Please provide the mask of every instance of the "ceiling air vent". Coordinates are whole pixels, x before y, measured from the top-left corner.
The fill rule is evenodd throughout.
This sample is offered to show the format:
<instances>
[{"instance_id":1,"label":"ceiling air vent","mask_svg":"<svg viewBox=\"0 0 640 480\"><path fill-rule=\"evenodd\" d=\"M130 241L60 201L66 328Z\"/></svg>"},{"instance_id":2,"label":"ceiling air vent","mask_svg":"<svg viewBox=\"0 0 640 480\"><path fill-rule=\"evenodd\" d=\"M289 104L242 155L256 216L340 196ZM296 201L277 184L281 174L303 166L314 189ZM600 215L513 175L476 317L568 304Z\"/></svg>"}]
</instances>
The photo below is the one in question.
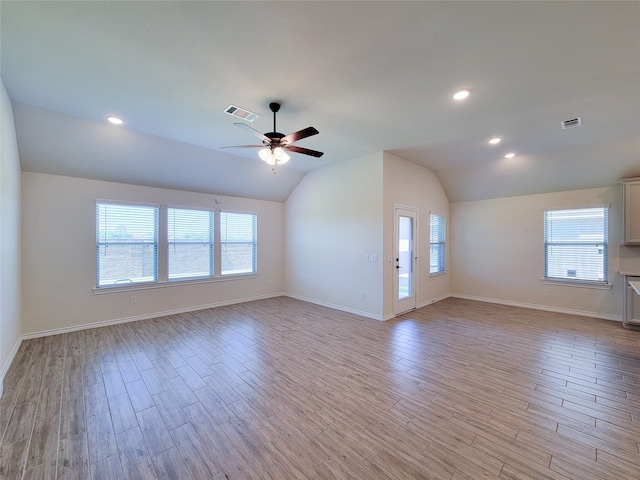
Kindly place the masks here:
<instances>
[{"instance_id":1,"label":"ceiling air vent","mask_svg":"<svg viewBox=\"0 0 640 480\"><path fill-rule=\"evenodd\" d=\"M224 112L231 115L249 122L252 122L257 119L260 115L256 113L247 110L234 105L230 105L224 109Z\"/></svg>"},{"instance_id":2,"label":"ceiling air vent","mask_svg":"<svg viewBox=\"0 0 640 480\"><path fill-rule=\"evenodd\" d=\"M582 118L580 117L575 117L577 118L561 121L562 129L566 129L578 127L582 125Z\"/></svg>"}]
</instances>

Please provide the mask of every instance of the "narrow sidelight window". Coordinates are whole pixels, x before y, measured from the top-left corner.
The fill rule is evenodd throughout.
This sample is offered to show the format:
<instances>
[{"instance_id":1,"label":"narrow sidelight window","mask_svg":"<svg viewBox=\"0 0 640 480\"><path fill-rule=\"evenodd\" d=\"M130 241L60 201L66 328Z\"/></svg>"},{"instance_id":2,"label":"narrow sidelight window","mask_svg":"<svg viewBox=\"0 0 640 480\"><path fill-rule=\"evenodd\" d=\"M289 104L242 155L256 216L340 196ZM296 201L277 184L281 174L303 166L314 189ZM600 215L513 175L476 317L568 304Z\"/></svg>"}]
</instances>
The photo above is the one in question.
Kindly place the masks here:
<instances>
[{"instance_id":1,"label":"narrow sidelight window","mask_svg":"<svg viewBox=\"0 0 640 480\"><path fill-rule=\"evenodd\" d=\"M446 220L444 216L431 213L430 216L430 275L435 275L445 273L446 263Z\"/></svg>"}]
</instances>

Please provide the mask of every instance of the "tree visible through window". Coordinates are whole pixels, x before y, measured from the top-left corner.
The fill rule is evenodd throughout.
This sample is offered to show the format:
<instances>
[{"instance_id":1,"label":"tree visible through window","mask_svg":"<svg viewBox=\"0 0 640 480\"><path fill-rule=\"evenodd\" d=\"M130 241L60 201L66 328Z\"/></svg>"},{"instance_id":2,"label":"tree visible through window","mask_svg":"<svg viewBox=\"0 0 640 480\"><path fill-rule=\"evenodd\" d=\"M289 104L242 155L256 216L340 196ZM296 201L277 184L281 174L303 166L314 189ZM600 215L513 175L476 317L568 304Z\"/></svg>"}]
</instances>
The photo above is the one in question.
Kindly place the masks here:
<instances>
[{"instance_id":1,"label":"tree visible through window","mask_svg":"<svg viewBox=\"0 0 640 480\"><path fill-rule=\"evenodd\" d=\"M608 279L608 208L604 207L597 208L587 208L544 211L544 236L545 278L553 280L606 283Z\"/></svg>"}]
</instances>

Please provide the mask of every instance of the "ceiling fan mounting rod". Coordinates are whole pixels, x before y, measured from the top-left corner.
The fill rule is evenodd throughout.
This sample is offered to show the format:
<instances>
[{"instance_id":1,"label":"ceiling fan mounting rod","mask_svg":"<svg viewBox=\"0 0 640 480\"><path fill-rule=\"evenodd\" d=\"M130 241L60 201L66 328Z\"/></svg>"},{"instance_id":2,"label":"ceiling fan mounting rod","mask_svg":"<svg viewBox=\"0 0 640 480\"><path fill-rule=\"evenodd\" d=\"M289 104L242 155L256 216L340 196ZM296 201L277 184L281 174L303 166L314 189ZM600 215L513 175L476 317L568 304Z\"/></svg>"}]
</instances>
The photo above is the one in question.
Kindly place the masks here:
<instances>
[{"instance_id":1,"label":"ceiling fan mounting rod","mask_svg":"<svg viewBox=\"0 0 640 480\"><path fill-rule=\"evenodd\" d=\"M281 106L278 102L273 102L268 105L273 113L273 133L277 132L276 127L276 115L279 110Z\"/></svg>"}]
</instances>

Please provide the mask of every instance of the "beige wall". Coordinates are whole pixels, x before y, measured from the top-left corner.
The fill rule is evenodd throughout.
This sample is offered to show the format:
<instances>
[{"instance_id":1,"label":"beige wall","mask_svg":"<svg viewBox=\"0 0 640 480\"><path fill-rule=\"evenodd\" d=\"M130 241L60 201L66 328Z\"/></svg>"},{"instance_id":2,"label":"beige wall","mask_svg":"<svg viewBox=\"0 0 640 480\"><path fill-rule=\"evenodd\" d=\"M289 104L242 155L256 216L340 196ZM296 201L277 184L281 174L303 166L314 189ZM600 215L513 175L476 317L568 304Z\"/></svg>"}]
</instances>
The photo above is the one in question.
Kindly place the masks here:
<instances>
[{"instance_id":1,"label":"beige wall","mask_svg":"<svg viewBox=\"0 0 640 480\"><path fill-rule=\"evenodd\" d=\"M2 390L2 380L20 343L20 332L21 316L20 301L21 297L20 264L21 257L20 238L20 165L12 110L10 101L4 85L0 82L1 89L0 94L0 395Z\"/></svg>"},{"instance_id":2,"label":"beige wall","mask_svg":"<svg viewBox=\"0 0 640 480\"><path fill-rule=\"evenodd\" d=\"M619 319L622 313L622 281L617 272L622 260L638 262L638 250L621 247L621 190L617 187L449 204L435 173L391 154L382 152L307 173L285 204L25 172L13 192L23 195L13 200L13 212L22 201L22 270L13 273L22 289L22 333L28 336L111 322L131 320L287 293L299 298L378 319L393 317L393 262L386 261L393 253L393 207L397 204L415 207L419 213L417 291L417 307L450 295ZM95 198L102 199L250 211L259 214L259 275L253 278L104 293L95 293ZM594 205L610 203L610 289L602 290L543 284L542 217L543 209ZM431 211L447 216L448 223L447 275L430 280L428 270L428 218ZM16 344L20 322L20 303L16 302L8 338L3 328L1 342L3 355ZM20 245L14 231L12 248L7 250L3 232L2 254L15 260ZM3 267L2 295L7 292ZM375 254L378 262L364 261ZM130 296L136 295L136 304L130 304ZM3 166L6 158L3 137ZM21 297L13 291L11 299Z\"/></svg>"},{"instance_id":3,"label":"beige wall","mask_svg":"<svg viewBox=\"0 0 640 480\"><path fill-rule=\"evenodd\" d=\"M386 258L394 255L394 204L413 207L418 210L417 254L418 258L416 275L417 289L417 308L449 295L451 278L450 271L451 256L447 247L447 275L430 278L429 271L429 217L431 212L445 216L447 224L447 238L450 238L449 201L437 177L432 171L389 153L384 152L384 224L385 266L384 270L385 300L385 314L387 318L393 314L394 285L395 263L386 262Z\"/></svg>"},{"instance_id":4,"label":"beige wall","mask_svg":"<svg viewBox=\"0 0 640 480\"><path fill-rule=\"evenodd\" d=\"M382 235L382 152L346 162L333 165L307 173L285 202L286 234L286 281L285 286L287 293L299 298L382 320L383 304L383 282L381 257L383 252ZM378 262L364 262L365 256L378 256Z\"/></svg>"},{"instance_id":5,"label":"beige wall","mask_svg":"<svg viewBox=\"0 0 640 480\"><path fill-rule=\"evenodd\" d=\"M2 392L2 381L17 350L20 345L20 260L21 256L20 245L20 161L10 100L4 85L0 81L0 244L0 396Z\"/></svg>"},{"instance_id":6,"label":"beige wall","mask_svg":"<svg viewBox=\"0 0 640 480\"><path fill-rule=\"evenodd\" d=\"M22 277L23 294L22 309L23 333L28 335L74 328L88 324L136 319L275 295L283 291L283 203L211 195L51 175L22 172L22 226L23 248ZM258 276L249 278L105 293L95 293L95 199L141 202L187 207L200 207L246 211L258 213ZM137 302L132 305L129 300L134 294Z\"/></svg>"},{"instance_id":7,"label":"beige wall","mask_svg":"<svg viewBox=\"0 0 640 480\"><path fill-rule=\"evenodd\" d=\"M622 314L623 290L622 279L619 274L622 236L622 195L620 187L603 188L455 203L451 204L452 284L451 288L453 295L557 310L619 320ZM543 213L545 209L594 206L610 203L609 220L609 282L613 284L610 289L596 289L573 286L544 284ZM640 255L625 248L625 256ZM550 296L544 296L545 289L549 290Z\"/></svg>"}]
</instances>

